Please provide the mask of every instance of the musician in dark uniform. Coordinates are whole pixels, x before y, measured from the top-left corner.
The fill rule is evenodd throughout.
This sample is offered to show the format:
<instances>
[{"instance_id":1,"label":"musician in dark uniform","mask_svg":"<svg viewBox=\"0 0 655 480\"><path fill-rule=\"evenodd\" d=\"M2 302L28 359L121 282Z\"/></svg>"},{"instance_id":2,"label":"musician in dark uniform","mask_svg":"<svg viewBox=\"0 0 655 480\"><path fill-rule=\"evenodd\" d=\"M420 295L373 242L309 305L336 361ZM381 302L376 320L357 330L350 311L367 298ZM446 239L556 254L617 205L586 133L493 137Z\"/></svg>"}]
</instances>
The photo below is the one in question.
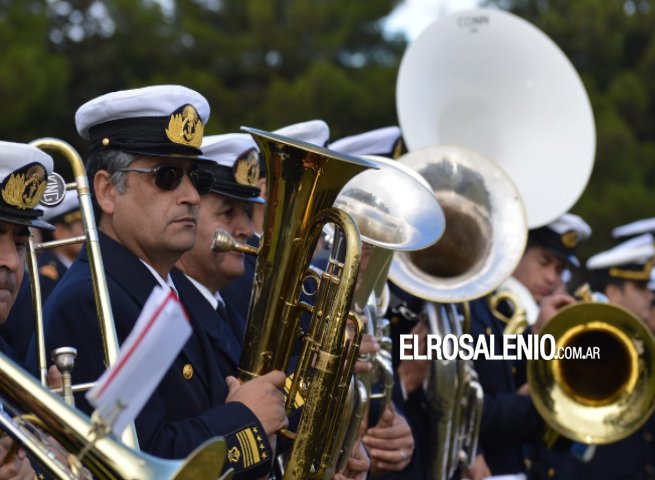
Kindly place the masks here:
<instances>
[{"instance_id":1,"label":"musician in dark uniform","mask_svg":"<svg viewBox=\"0 0 655 480\"><path fill-rule=\"evenodd\" d=\"M220 369L225 376L236 376L245 330L245 320L223 297L219 291L244 273L244 254L235 251L222 253L211 251L210 247L216 228L225 229L237 242L244 243L255 233L249 215L250 207L255 204L263 204L264 200L259 196L258 179L258 152L253 138L248 134L236 133L206 137L202 145L203 155L216 163L205 167L214 174L215 179L210 193L201 199L198 215L198 233L196 245L179 259L177 265L184 275L177 271L171 273L181 293L188 292L189 306L203 312L202 318ZM351 469L366 473L370 464L365 456L361 459L351 459ZM238 388L238 381L231 377L229 381L230 388ZM257 414L261 405L247 405ZM266 431L273 439L276 431Z\"/></svg>"},{"instance_id":2,"label":"musician in dark uniform","mask_svg":"<svg viewBox=\"0 0 655 480\"><path fill-rule=\"evenodd\" d=\"M170 272L178 258L194 245L197 227L197 212L201 194L208 193L214 179L212 174L199 168L200 148L204 126L209 116L209 106L203 95L182 86L166 85L110 93L87 102L76 112L76 126L81 136L89 142L90 153L87 168L100 234L99 239L118 338L122 342L131 330L153 288L159 286L176 290ZM212 347L195 310L189 306L183 292L179 292L180 300L187 308L194 332L135 421L141 449L163 458L183 458L211 436L223 435L227 444L226 467L234 467L238 478L257 478L268 473L271 449L258 417L242 401L225 401L231 392L215 362ZM84 250L57 286L46 304L44 312L47 350L67 345L77 348L78 360L74 373L77 382L95 381L105 369L103 353L87 256ZM77 406L88 413L92 410L83 396L77 397ZM285 426L288 422L282 410L276 420L276 429ZM279 394L272 383L269 390L259 397ZM36 362L32 344L29 358L33 367Z\"/></svg>"},{"instance_id":3,"label":"musician in dark uniform","mask_svg":"<svg viewBox=\"0 0 655 480\"><path fill-rule=\"evenodd\" d=\"M205 137L202 147L204 156L216 162L206 168L213 173L215 179L210 193L202 198L199 206L198 239L193 249L183 255L177 262L178 268L184 273L184 277L205 301L198 303L209 304L216 315L209 317L205 323L209 338L220 362L226 362L225 375L236 375L245 329L245 318L226 301L219 291L244 274L245 254L236 251L223 253L212 252L210 248L215 230L220 227L226 230L237 242L244 243L255 234L249 216L253 203L264 203L257 186L257 178L248 177L249 164L254 164L258 169L258 152L253 138L245 132Z\"/></svg>"},{"instance_id":4,"label":"musician in dark uniform","mask_svg":"<svg viewBox=\"0 0 655 480\"><path fill-rule=\"evenodd\" d=\"M647 325L652 314L653 293L649 286L655 254L653 234L647 233L621 243L613 248L590 257L587 262L587 267L591 274L591 286L593 291L603 293L610 303L618 305L630 311ZM580 462L575 474L565 478L624 479L638 480L655 478L655 445L653 441L655 434L655 418L651 417L639 430L622 440L610 444L593 447L595 451L588 462Z\"/></svg>"},{"instance_id":5,"label":"musician in dark uniform","mask_svg":"<svg viewBox=\"0 0 655 480\"><path fill-rule=\"evenodd\" d=\"M15 304L6 322L0 326L0 332L13 346L19 359L24 359L31 338L34 332L34 322L25 320L34 318L31 289L29 277L25 275ZM68 191L59 205L44 209L43 219L54 226L56 230L42 232L42 241L61 240L84 235L81 215L78 204L76 191ZM77 256L83 245L82 243L77 243L44 250L37 256L42 305L44 305L59 279L63 276Z\"/></svg>"},{"instance_id":6,"label":"musician in dark uniform","mask_svg":"<svg viewBox=\"0 0 655 480\"><path fill-rule=\"evenodd\" d=\"M15 302L25 271L26 252L31 228L52 230L53 227L39 218L43 212L38 206L47 184L47 176L52 172L53 162L51 157L35 147L27 145L1 141L0 146L0 324L5 323ZM9 453L13 442L10 437L0 438L0 479L35 479L35 473L21 448L15 453ZM0 335L0 352L17 362L13 347ZM18 320L31 323L32 317L25 317Z\"/></svg>"},{"instance_id":7,"label":"musician in dark uniform","mask_svg":"<svg viewBox=\"0 0 655 480\"><path fill-rule=\"evenodd\" d=\"M527 445L541 445L545 427L530 398L526 382L525 360L495 360L479 358L475 362L475 368L484 391L484 405L480 436L480 447L487 465L493 475L513 474L527 471L530 466ZM511 280L499 288L512 291L518 299L519 307L525 310L528 321L532 326L524 333L537 333L539 328L561 307L576 301L567 294L562 292L563 282L561 276L566 267L574 268L580 263L574 253L578 243L590 235L590 228L579 216L565 214L549 224L529 231L527 246ZM493 336L496 352L502 352L502 339L506 324L491 311L488 296L470 303L471 313L471 334L476 342L478 336ZM507 309L499 312L507 316L512 314L512 307L506 305Z\"/></svg>"}]
</instances>

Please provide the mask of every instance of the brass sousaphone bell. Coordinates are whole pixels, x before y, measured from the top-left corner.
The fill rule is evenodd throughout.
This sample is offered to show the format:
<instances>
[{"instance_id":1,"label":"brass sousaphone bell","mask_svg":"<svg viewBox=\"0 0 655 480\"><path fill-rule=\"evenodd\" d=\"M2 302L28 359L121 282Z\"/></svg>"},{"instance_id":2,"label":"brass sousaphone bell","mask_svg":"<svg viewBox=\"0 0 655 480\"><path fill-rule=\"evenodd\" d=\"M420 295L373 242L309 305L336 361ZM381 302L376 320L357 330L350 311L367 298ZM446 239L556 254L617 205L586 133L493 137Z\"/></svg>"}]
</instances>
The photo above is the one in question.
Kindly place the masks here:
<instances>
[{"instance_id":1,"label":"brass sousaphone bell","mask_svg":"<svg viewBox=\"0 0 655 480\"><path fill-rule=\"evenodd\" d=\"M433 187L446 216L447 229L440 242L426 251L395 255L389 276L397 284L414 295L436 302L456 303L480 297L494 290L513 272L523 253L528 229L546 225L571 208L582 193L591 174L595 151L595 127L590 103L583 85L571 63L551 39L525 20L504 11L479 9L460 12L441 18L428 27L409 47L403 57L398 74L396 96L398 118L409 153L400 160L420 172ZM463 422L455 412L452 425L439 424L436 435L440 440L434 444L432 473L435 478L448 478L456 465L459 446L456 438ZM438 381L431 390L434 399L456 405L463 399L461 393L452 394L446 384ZM448 331L453 322L434 322ZM442 377L456 373L442 371ZM455 376L462 381L461 372Z\"/></svg>"},{"instance_id":2,"label":"brass sousaphone bell","mask_svg":"<svg viewBox=\"0 0 655 480\"><path fill-rule=\"evenodd\" d=\"M497 163L508 173L517 187L525 204L530 228L546 225L570 209L585 189L593 167L596 144L593 111L582 81L570 61L550 38L530 23L510 13L498 10L479 9L459 12L440 19L428 27L409 47L402 58L397 81L396 99L398 116L406 145L410 151L441 145L456 145L475 151Z\"/></svg>"}]
</instances>

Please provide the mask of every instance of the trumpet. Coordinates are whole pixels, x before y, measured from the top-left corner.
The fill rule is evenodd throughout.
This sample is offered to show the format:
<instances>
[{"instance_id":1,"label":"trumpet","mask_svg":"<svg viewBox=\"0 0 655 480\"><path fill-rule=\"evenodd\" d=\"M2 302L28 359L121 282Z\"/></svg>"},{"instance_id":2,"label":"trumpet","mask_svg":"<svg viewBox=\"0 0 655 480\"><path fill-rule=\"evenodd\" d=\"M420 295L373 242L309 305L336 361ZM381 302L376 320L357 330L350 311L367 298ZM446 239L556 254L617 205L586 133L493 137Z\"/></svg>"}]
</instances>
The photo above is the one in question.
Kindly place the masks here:
<instances>
[{"instance_id":1,"label":"trumpet","mask_svg":"<svg viewBox=\"0 0 655 480\"><path fill-rule=\"evenodd\" d=\"M528 381L534 405L546 423L556 432L568 438L587 444L605 444L623 439L638 430L655 411L655 368L652 360L655 354L655 338L641 320L625 309L617 305L595 301L586 287L576 293L584 301L563 308L541 329L540 335L553 335L556 350L577 347L586 352L597 347L599 355L584 359L532 360L528 365Z\"/></svg>"}]
</instances>

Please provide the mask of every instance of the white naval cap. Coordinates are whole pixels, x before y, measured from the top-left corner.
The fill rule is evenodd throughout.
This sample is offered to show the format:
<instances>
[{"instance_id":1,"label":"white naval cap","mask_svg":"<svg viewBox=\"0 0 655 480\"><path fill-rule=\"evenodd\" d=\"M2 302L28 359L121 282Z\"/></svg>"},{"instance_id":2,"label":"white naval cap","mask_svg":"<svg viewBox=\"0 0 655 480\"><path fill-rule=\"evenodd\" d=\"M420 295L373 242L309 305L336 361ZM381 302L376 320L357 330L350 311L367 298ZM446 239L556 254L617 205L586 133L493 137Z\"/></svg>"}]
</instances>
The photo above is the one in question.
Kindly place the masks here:
<instances>
[{"instance_id":1,"label":"white naval cap","mask_svg":"<svg viewBox=\"0 0 655 480\"><path fill-rule=\"evenodd\" d=\"M648 233L639 236L626 241L606 251L597 254L589 258L587 262L587 268L590 270L608 270L609 276L612 277L638 281L650 281L653 258L655 254L654 238L652 234Z\"/></svg>"},{"instance_id":2,"label":"white naval cap","mask_svg":"<svg viewBox=\"0 0 655 480\"><path fill-rule=\"evenodd\" d=\"M589 238L592 232L591 228L580 216L570 213L565 213L549 224L535 229L530 230L529 235L530 240L540 244L549 249L575 266L580 266L579 261L575 255L575 250L579 242L583 241Z\"/></svg>"},{"instance_id":3,"label":"white naval cap","mask_svg":"<svg viewBox=\"0 0 655 480\"><path fill-rule=\"evenodd\" d=\"M260 165L257 145L252 136L244 133L230 133L220 135L208 136L204 138L201 147L204 159L211 161L207 163L203 162L202 168L211 171L214 176L214 182L210 191L251 203L264 203L264 199L260 195L260 190L258 186Z\"/></svg>"},{"instance_id":4,"label":"white naval cap","mask_svg":"<svg viewBox=\"0 0 655 480\"><path fill-rule=\"evenodd\" d=\"M258 150L257 145L253 138L250 134L242 133L227 133L229 134L216 135L204 137L201 147L203 154L206 158L226 167L232 168L238 157L242 154L252 149Z\"/></svg>"},{"instance_id":5,"label":"white naval cap","mask_svg":"<svg viewBox=\"0 0 655 480\"><path fill-rule=\"evenodd\" d=\"M330 133L327 123L321 120L312 120L289 125L276 130L273 133L322 147L327 143Z\"/></svg>"},{"instance_id":6,"label":"white naval cap","mask_svg":"<svg viewBox=\"0 0 655 480\"><path fill-rule=\"evenodd\" d=\"M53 207L49 207L44 209L43 219L53 224L62 222L68 224L70 224L77 220L81 220L80 209L76 190L70 190L66 192L63 200L60 204Z\"/></svg>"},{"instance_id":7,"label":"white naval cap","mask_svg":"<svg viewBox=\"0 0 655 480\"><path fill-rule=\"evenodd\" d=\"M617 238L626 237L638 235L646 233L655 233L655 218L648 218L639 220L617 227L612 230L612 237Z\"/></svg>"},{"instance_id":8,"label":"white naval cap","mask_svg":"<svg viewBox=\"0 0 655 480\"><path fill-rule=\"evenodd\" d=\"M393 157L394 151L401 137L401 131L399 127L395 126L389 126L350 136L339 139L329 144L329 149L339 152L354 155L375 155L387 157Z\"/></svg>"},{"instance_id":9,"label":"white naval cap","mask_svg":"<svg viewBox=\"0 0 655 480\"><path fill-rule=\"evenodd\" d=\"M577 235L577 242L583 241L591 237L592 231L591 226L579 216L571 213L565 213L546 226L558 234L563 235L572 231Z\"/></svg>"},{"instance_id":10,"label":"white naval cap","mask_svg":"<svg viewBox=\"0 0 655 480\"><path fill-rule=\"evenodd\" d=\"M0 221L46 229L54 228L48 223L40 220L43 210L37 208L47 187L48 176L53 172L53 158L35 146L19 143L0 141Z\"/></svg>"},{"instance_id":11,"label":"white naval cap","mask_svg":"<svg viewBox=\"0 0 655 480\"><path fill-rule=\"evenodd\" d=\"M208 102L200 93L181 85L159 85L135 89L113 92L100 96L82 105L75 114L75 121L78 132L82 138L90 141L90 151L112 149L146 155L191 157L198 156L203 135L204 125L209 120L210 110Z\"/></svg>"}]
</instances>

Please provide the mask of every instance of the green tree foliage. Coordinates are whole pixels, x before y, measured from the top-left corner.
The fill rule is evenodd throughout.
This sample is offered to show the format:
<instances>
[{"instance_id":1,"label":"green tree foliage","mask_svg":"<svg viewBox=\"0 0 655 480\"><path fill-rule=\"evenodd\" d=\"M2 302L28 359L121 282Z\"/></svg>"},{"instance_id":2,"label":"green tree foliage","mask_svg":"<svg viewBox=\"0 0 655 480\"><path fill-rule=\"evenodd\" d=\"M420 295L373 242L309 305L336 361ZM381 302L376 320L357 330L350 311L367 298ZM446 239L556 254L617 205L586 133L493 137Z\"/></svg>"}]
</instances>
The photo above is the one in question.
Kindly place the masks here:
<instances>
[{"instance_id":1,"label":"green tree foliage","mask_svg":"<svg viewBox=\"0 0 655 480\"><path fill-rule=\"evenodd\" d=\"M390 13L397 1L385 0L358 2L327 0L224 0L214 5L210 2L178 2L176 19L188 36L189 47L182 53L203 71L203 81L212 82L215 88L203 90L217 108L217 119L210 124L210 131L232 131L245 124L266 129L275 129L287 124L312 118L323 118L330 125L334 137L396 122L394 106L396 68L405 46L400 39L387 40L382 36L381 20Z\"/></svg>"},{"instance_id":2,"label":"green tree foliage","mask_svg":"<svg viewBox=\"0 0 655 480\"><path fill-rule=\"evenodd\" d=\"M0 118L0 138L18 141L28 141L45 134L55 135L63 132L55 126L62 121L67 99L67 85L69 78L67 57L54 53L49 38L49 23L44 2L31 0L19 1L1 0L0 5L0 43L2 50L0 57L0 99L2 107ZM45 118L52 120L48 124L54 127L51 131L42 129Z\"/></svg>"},{"instance_id":3,"label":"green tree foliage","mask_svg":"<svg viewBox=\"0 0 655 480\"><path fill-rule=\"evenodd\" d=\"M4 50L0 60L0 96L6 114L0 120L0 137L21 141L45 135L62 137L84 152L85 146L74 130L74 111L87 100L110 91L155 84L180 83L202 92L210 101L213 113L206 130L209 134L237 131L242 124L270 130L313 118L322 118L330 124L334 137L396 123L394 103L396 69L405 46L404 39L383 37L381 20L391 12L399 0L368 0L364 2L337 0L0 0L0 37Z\"/></svg>"},{"instance_id":4,"label":"green tree foliage","mask_svg":"<svg viewBox=\"0 0 655 480\"><path fill-rule=\"evenodd\" d=\"M572 61L582 78L590 97L595 116L597 135L597 151L593 173L585 192L573 209L590 223L594 231L591 241L581 245L584 257L610 246L613 242L610 234L613 227L638 219L655 216L655 81L655 13L655 3L648 0L603 1L599 0L491 0L486 3L511 11L534 24L552 38Z\"/></svg>"}]
</instances>

